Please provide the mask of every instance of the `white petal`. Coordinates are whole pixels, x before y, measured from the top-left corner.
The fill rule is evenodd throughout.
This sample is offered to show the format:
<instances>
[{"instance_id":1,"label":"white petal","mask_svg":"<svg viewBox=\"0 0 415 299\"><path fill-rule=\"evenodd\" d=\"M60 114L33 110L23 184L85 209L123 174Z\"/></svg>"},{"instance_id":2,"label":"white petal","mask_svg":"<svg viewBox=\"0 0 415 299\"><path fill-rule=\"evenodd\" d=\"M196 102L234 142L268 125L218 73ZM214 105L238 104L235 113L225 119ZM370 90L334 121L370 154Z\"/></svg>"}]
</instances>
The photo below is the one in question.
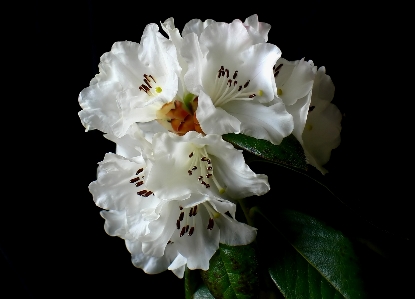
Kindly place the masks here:
<instances>
[{"instance_id":1,"label":"white petal","mask_svg":"<svg viewBox=\"0 0 415 299\"><path fill-rule=\"evenodd\" d=\"M97 206L105 209L122 211L126 209L129 203L137 199L137 194L136 196L137 189L134 184L130 183L130 179L134 177L136 171L141 168L145 167L144 161L142 165L117 155L108 152L105 156L103 161L99 163L97 180L93 182L89 185L89 189Z\"/></svg>"},{"instance_id":2,"label":"white petal","mask_svg":"<svg viewBox=\"0 0 415 299\"><path fill-rule=\"evenodd\" d=\"M244 24L249 26L252 27L253 31L257 33L262 39L263 41L261 42L267 42L268 38L268 31L269 33L271 27L270 24L258 21L258 16L259 15L255 14L247 18L246 19L244 23Z\"/></svg>"},{"instance_id":3,"label":"white petal","mask_svg":"<svg viewBox=\"0 0 415 299\"><path fill-rule=\"evenodd\" d=\"M288 113L284 104L280 101L271 106L267 107L256 101L232 101L221 107L230 114L235 117L241 122L241 126L240 130L243 134L254 137L258 139L264 139L278 145L282 140L292 132L294 126L292 116Z\"/></svg>"},{"instance_id":4,"label":"white petal","mask_svg":"<svg viewBox=\"0 0 415 299\"><path fill-rule=\"evenodd\" d=\"M302 98L297 100L295 104L288 106L286 106L287 111L292 115L294 123L294 129L292 133L302 145L303 143L302 136L304 128L307 118L309 112L308 112L311 100L311 92L306 95L306 96Z\"/></svg>"},{"instance_id":5,"label":"white petal","mask_svg":"<svg viewBox=\"0 0 415 299\"><path fill-rule=\"evenodd\" d=\"M257 233L257 229L248 225L244 223L239 222L233 219L226 215L222 215L215 220L220 228L220 242L229 245L246 245L252 242L256 237Z\"/></svg>"},{"instance_id":6,"label":"white petal","mask_svg":"<svg viewBox=\"0 0 415 299\"><path fill-rule=\"evenodd\" d=\"M184 76L184 80L187 88L191 93L195 94L199 94L202 87L202 70L207 63L198 40L198 36L194 33L189 33L183 37L183 45L180 51L181 55L187 63L188 69Z\"/></svg>"},{"instance_id":7,"label":"white petal","mask_svg":"<svg viewBox=\"0 0 415 299\"><path fill-rule=\"evenodd\" d=\"M170 270L179 278L183 278L184 273L186 264L187 263L187 259L180 254L178 254L176 258L171 264L168 268L168 270Z\"/></svg>"},{"instance_id":8,"label":"white petal","mask_svg":"<svg viewBox=\"0 0 415 299\"><path fill-rule=\"evenodd\" d=\"M321 100L329 102L331 102L334 96L335 88L330 76L326 75L325 72L326 72L325 67L320 67L318 70L314 81L312 99L312 105L316 105L313 103L317 100Z\"/></svg>"},{"instance_id":9,"label":"white petal","mask_svg":"<svg viewBox=\"0 0 415 299\"><path fill-rule=\"evenodd\" d=\"M123 137L119 138L112 134L105 134L104 137L116 143L116 154L131 159L137 156L143 155L148 156L152 153L152 148L151 143L146 140L143 133L139 127L137 123L133 123L129 129Z\"/></svg>"},{"instance_id":10,"label":"white petal","mask_svg":"<svg viewBox=\"0 0 415 299\"><path fill-rule=\"evenodd\" d=\"M209 261L210 259L219 247L219 242L220 234L218 225L214 225L212 230L207 230L209 215L203 205L199 205L198 213L195 218L196 224L195 231L191 237L186 234L182 237L179 237L179 230L177 230L172 239L177 246L179 253L187 258L187 265L189 269L197 269L208 270L209 266Z\"/></svg>"},{"instance_id":11,"label":"white petal","mask_svg":"<svg viewBox=\"0 0 415 299\"><path fill-rule=\"evenodd\" d=\"M326 102L326 105L322 105L316 106L314 110L309 113L305 128L302 136L303 138L305 152L309 163L319 169L323 174L327 172L322 166L329 161L332 149L336 148L340 143L341 120L342 116L338 108L333 104Z\"/></svg>"},{"instance_id":12,"label":"white petal","mask_svg":"<svg viewBox=\"0 0 415 299\"><path fill-rule=\"evenodd\" d=\"M199 19L193 19L186 23L183 29L182 34L183 37L188 34L190 33L194 33L198 36L200 36L200 35L207 26L215 22L214 20L210 19L208 19L203 22Z\"/></svg>"},{"instance_id":13,"label":"white petal","mask_svg":"<svg viewBox=\"0 0 415 299\"><path fill-rule=\"evenodd\" d=\"M283 91L280 96L286 105L291 105L295 103L298 99L302 98L307 95L310 91L313 85L315 74L313 67L307 62L302 59L294 68L290 76L285 83L281 86L276 86ZM284 65L281 69L281 72L284 67Z\"/></svg>"},{"instance_id":14,"label":"white petal","mask_svg":"<svg viewBox=\"0 0 415 299\"><path fill-rule=\"evenodd\" d=\"M104 225L104 229L108 235L113 236L118 236L122 238L125 238L127 233L126 226L126 218L125 211L117 211L113 210L107 211L104 210L100 212L100 215L106 220Z\"/></svg>"},{"instance_id":15,"label":"white petal","mask_svg":"<svg viewBox=\"0 0 415 299\"><path fill-rule=\"evenodd\" d=\"M143 269L144 272L150 274L157 274L167 270L169 266L174 259L178 254L176 248L167 249L166 254L160 257L155 257L148 255L144 254L141 249L142 244L138 241L126 240L126 244L127 248L131 253L132 257L132 262L135 267Z\"/></svg>"},{"instance_id":16,"label":"white petal","mask_svg":"<svg viewBox=\"0 0 415 299\"><path fill-rule=\"evenodd\" d=\"M131 124L135 122L134 118L132 118L126 106L122 86L116 82L101 82L84 89L80 92L78 100L80 105L83 109L78 113L82 123L86 129L86 131L90 130L97 129L105 133L112 133L121 137L126 132Z\"/></svg>"},{"instance_id":17,"label":"white petal","mask_svg":"<svg viewBox=\"0 0 415 299\"><path fill-rule=\"evenodd\" d=\"M220 107L215 107L212 102L211 98L202 91L201 91L199 96L198 103L198 107L196 111L197 118L203 131L208 134L218 134L220 135L228 133L239 133L241 123L238 119L227 112Z\"/></svg>"}]
</instances>

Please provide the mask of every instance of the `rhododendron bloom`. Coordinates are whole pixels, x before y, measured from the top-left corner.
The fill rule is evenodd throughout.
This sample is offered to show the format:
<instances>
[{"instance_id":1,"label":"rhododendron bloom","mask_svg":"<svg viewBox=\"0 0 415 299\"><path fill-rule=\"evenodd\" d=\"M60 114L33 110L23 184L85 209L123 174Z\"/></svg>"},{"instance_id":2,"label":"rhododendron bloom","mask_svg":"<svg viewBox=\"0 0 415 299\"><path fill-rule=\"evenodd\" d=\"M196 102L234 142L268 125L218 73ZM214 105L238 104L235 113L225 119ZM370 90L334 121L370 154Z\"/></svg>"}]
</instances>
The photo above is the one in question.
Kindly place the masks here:
<instances>
[{"instance_id":1,"label":"rhododendron bloom","mask_svg":"<svg viewBox=\"0 0 415 299\"><path fill-rule=\"evenodd\" d=\"M134 122L146 122L158 119L157 111L166 103L174 100L178 87L178 75L181 69L177 60L176 49L172 42L159 33L157 24L148 24L145 29L140 44L132 42L118 42L114 44L110 52L103 54L99 65L100 73L91 80L90 85L79 94L79 104L84 109L78 113L86 129L98 129L106 133L112 133L117 136L122 137Z\"/></svg>"}]
</instances>

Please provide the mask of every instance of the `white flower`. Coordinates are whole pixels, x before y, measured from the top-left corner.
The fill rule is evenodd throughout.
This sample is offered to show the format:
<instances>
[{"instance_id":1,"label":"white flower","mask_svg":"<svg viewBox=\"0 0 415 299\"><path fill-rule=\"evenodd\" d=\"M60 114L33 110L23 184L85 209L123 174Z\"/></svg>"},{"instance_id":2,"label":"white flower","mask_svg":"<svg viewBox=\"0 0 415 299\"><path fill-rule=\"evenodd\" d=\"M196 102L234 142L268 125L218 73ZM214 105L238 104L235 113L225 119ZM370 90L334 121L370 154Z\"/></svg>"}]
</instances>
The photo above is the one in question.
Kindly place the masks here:
<instances>
[{"instance_id":1,"label":"white flower","mask_svg":"<svg viewBox=\"0 0 415 299\"><path fill-rule=\"evenodd\" d=\"M123 137L119 138L111 134L106 134L107 138L117 143L117 152L122 153L128 157L108 153L99 165L97 180L91 183L89 188L95 202L99 207L109 210L101 215L107 220L106 228L107 234L119 236L127 240L126 244L132 255L133 264L149 273L170 269L180 277L185 264L191 269L208 269L210 259L218 248L220 242L230 245L244 245L253 241L256 235L256 229L235 220L236 205L228 200L255 195L262 195L270 190L266 175L257 175L246 165L241 152L235 149L218 135L203 135L193 131L181 136L171 133L156 133L153 138L153 144L149 143L137 125L131 127Z\"/></svg>"},{"instance_id":2,"label":"white flower","mask_svg":"<svg viewBox=\"0 0 415 299\"><path fill-rule=\"evenodd\" d=\"M106 133L111 133L119 137L123 136L130 126L136 122L147 122L157 119L157 111L166 103L174 100L178 89L178 75L181 69L177 60L176 49L172 42L161 35L156 24L148 24L145 29L140 44L132 42L118 42L114 44L110 52L103 54L99 65L100 73L90 82L90 86L82 91L79 96L79 103L83 110L79 112L79 116L86 129L98 129Z\"/></svg>"},{"instance_id":3,"label":"white flower","mask_svg":"<svg viewBox=\"0 0 415 299\"><path fill-rule=\"evenodd\" d=\"M262 104L272 100L275 92L275 83L273 76L272 68L282 52L274 45L266 43L268 29L253 17L246 20L244 25L240 20L234 20L231 24L216 22L212 20L203 22L196 20L189 22L184 31L179 53L187 63L187 71L184 76L184 81L187 89L193 94L198 95L196 117L203 133L210 134L243 133L257 138L266 139L276 144L280 143L284 137L290 134L293 128L292 118L281 102L267 107Z\"/></svg>"},{"instance_id":4,"label":"white flower","mask_svg":"<svg viewBox=\"0 0 415 299\"><path fill-rule=\"evenodd\" d=\"M324 174L328 172L323 166L329 161L332 150L339 146L341 139L340 135L341 129L341 122L342 116L340 110L331 102L334 96L334 85L330 77L324 73L326 72L325 67L320 67L317 72L313 87L310 108L302 137L303 141L303 145L308 163L314 166Z\"/></svg>"}]
</instances>

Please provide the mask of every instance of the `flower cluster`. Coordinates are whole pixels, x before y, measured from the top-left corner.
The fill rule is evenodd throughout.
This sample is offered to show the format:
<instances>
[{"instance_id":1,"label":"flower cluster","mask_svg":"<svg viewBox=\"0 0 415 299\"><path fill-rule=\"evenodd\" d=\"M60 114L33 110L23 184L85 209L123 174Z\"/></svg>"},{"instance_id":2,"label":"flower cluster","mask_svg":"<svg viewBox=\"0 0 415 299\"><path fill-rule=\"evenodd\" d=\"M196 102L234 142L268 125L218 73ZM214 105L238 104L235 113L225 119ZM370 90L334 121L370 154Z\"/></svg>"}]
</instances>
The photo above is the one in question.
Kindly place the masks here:
<instances>
[{"instance_id":1,"label":"flower cluster","mask_svg":"<svg viewBox=\"0 0 415 299\"><path fill-rule=\"evenodd\" d=\"M108 153L99 164L97 179L88 186L96 205L104 209L101 214L105 221L105 230L109 235L123 238L132 256L133 264L148 273L158 273L168 269L182 278L186 264L189 269L208 269L210 259L221 243L232 245L244 245L254 241L257 229L234 219L237 199L265 194L270 188L266 175L254 173L245 162L242 152L221 138L223 134L236 133L267 140L276 145L292 133L303 146L308 162L325 174L323 166L329 160L331 151L340 143L340 113L335 105L330 103L334 94L334 86L324 67L317 69L311 60L288 61L282 58L280 48L268 42L269 24L258 21L257 15L252 15L244 21L236 20L230 23L194 19L188 22L180 34L171 17L161 24L166 36L159 32L159 26L153 23L145 27L140 43L124 41L115 43L110 51L102 55L98 73L79 95L80 119L86 130L97 129L105 133L105 137L116 144L116 153Z\"/></svg>"}]
</instances>

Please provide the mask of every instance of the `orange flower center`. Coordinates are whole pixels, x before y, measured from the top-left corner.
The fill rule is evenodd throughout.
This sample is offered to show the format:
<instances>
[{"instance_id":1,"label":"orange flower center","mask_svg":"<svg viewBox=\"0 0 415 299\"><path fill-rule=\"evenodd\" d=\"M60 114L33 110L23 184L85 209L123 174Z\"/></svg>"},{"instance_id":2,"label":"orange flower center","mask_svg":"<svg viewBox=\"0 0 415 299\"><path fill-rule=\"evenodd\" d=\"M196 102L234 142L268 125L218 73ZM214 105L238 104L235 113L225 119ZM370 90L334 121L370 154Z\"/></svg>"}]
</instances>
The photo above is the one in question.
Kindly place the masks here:
<instances>
[{"instance_id":1,"label":"orange flower center","mask_svg":"<svg viewBox=\"0 0 415 299\"><path fill-rule=\"evenodd\" d=\"M198 121L196 115L196 111L198 104L198 98L196 97L191 103L191 107L187 107L182 101L177 100L164 104L157 114L157 121L164 127L168 130L180 136L185 134L190 131L195 131L204 134Z\"/></svg>"}]
</instances>

